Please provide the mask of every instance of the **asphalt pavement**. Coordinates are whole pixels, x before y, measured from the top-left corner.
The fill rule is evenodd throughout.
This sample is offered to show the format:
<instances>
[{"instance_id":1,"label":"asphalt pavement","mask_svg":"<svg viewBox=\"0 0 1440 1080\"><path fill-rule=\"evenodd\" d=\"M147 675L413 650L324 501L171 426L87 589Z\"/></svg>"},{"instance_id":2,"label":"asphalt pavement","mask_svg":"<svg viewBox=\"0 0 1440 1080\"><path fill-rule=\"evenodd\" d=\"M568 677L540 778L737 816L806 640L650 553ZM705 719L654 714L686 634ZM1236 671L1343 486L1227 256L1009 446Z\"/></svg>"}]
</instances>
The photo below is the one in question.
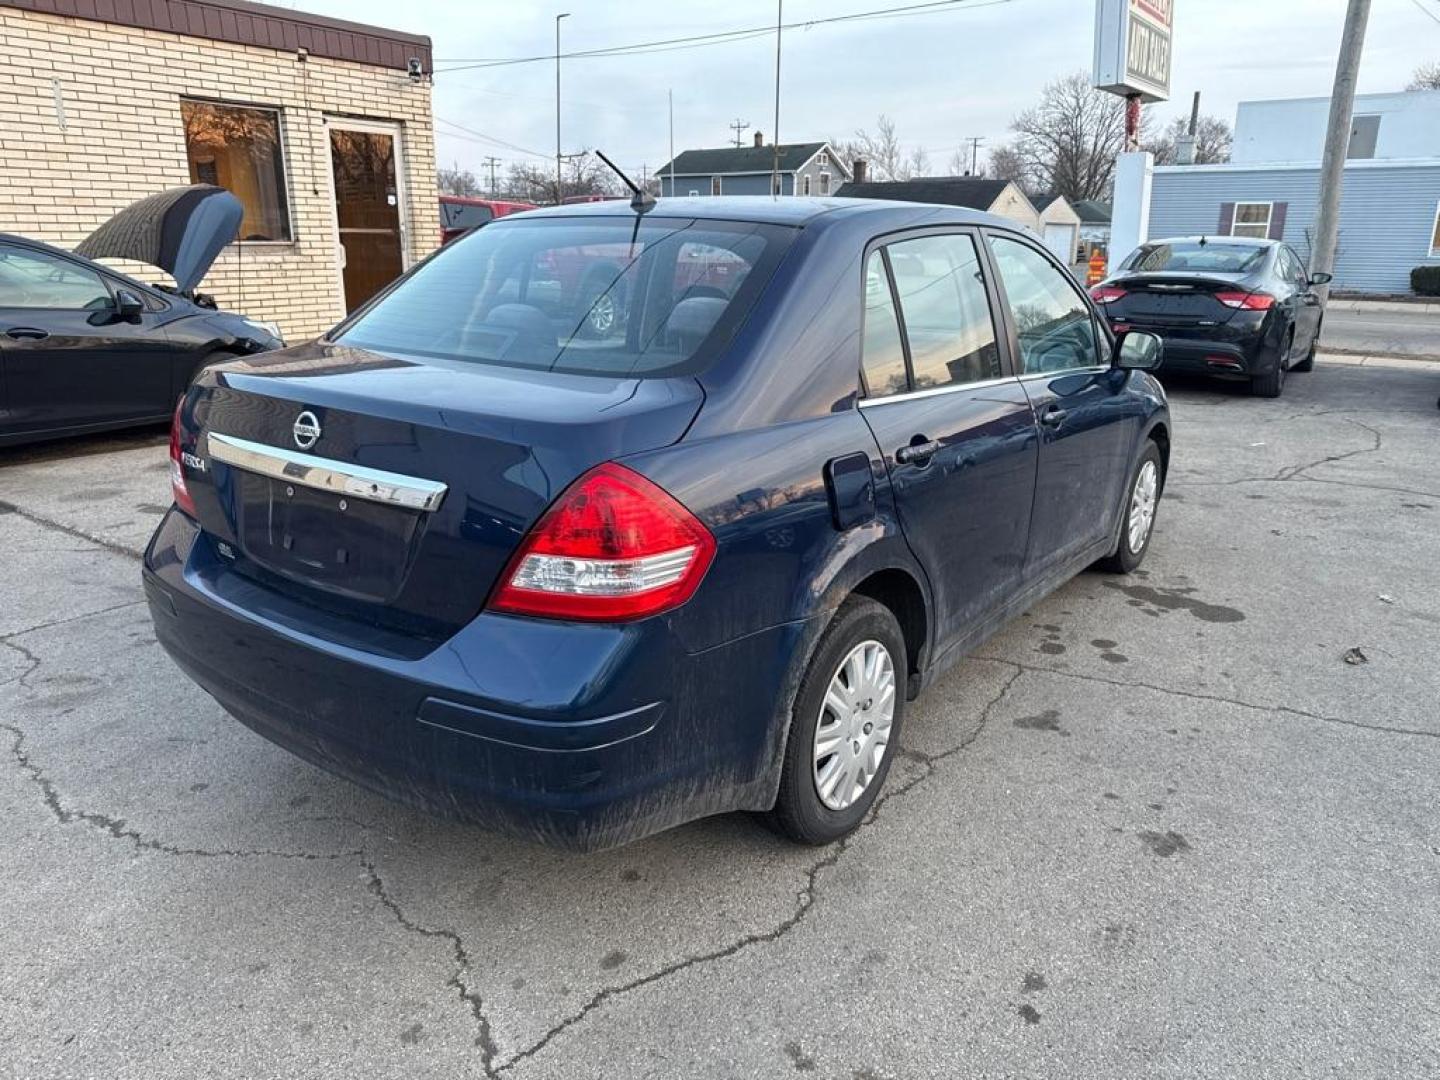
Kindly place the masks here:
<instances>
[{"instance_id":1,"label":"asphalt pavement","mask_svg":"<svg viewBox=\"0 0 1440 1080\"><path fill-rule=\"evenodd\" d=\"M1408 310L1400 306L1395 310L1350 310L1342 303L1333 303L1326 313L1322 331L1322 347L1332 351L1342 351L1354 354L1440 359L1440 304L1426 306L1416 305Z\"/></svg>"},{"instance_id":2,"label":"asphalt pavement","mask_svg":"<svg viewBox=\"0 0 1440 1080\"><path fill-rule=\"evenodd\" d=\"M1172 386L1175 458L1146 566L1130 579L1087 572L1035 607L932 687L910 712L902 753L871 819L847 843L820 850L790 847L749 816L717 817L599 856L554 853L400 809L300 762L242 728L178 672L156 645L138 581L139 552L168 500L165 437L155 432L0 455L0 1075L21 1078L583 1077L1096 1078L1426 1077L1440 1075L1440 503L1440 365L1321 357L1314 373L1292 376L1278 402L1203 382Z\"/></svg>"}]
</instances>

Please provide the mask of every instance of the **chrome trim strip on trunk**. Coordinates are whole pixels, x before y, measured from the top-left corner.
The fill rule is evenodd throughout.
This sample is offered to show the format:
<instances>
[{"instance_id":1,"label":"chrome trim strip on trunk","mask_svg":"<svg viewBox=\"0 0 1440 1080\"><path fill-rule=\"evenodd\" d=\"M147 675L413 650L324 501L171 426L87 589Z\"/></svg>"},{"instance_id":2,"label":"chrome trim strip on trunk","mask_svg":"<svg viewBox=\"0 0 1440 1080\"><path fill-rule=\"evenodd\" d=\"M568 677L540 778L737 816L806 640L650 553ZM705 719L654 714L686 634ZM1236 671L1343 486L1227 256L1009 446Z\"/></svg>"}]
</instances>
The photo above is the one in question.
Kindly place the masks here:
<instances>
[{"instance_id":1,"label":"chrome trim strip on trunk","mask_svg":"<svg viewBox=\"0 0 1440 1080\"><path fill-rule=\"evenodd\" d=\"M438 509L448 489L446 484L297 452L211 431L208 436L210 456L215 460L272 478L344 496L426 512Z\"/></svg>"}]
</instances>

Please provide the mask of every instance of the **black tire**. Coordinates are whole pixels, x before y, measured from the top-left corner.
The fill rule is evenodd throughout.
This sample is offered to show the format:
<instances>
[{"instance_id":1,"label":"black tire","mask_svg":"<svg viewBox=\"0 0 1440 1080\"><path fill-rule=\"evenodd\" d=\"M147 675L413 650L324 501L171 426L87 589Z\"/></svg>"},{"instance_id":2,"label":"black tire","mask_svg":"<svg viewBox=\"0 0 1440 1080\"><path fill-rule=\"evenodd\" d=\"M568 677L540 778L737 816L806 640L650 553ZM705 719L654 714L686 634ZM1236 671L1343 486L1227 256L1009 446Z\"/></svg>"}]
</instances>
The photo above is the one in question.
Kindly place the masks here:
<instances>
[{"instance_id":1,"label":"black tire","mask_svg":"<svg viewBox=\"0 0 1440 1080\"><path fill-rule=\"evenodd\" d=\"M1097 564L1100 569L1114 574L1130 574L1142 563L1154 533L1154 512L1149 527L1139 545L1138 549L1131 547L1129 521L1137 486L1148 462L1154 465L1156 479L1155 508L1157 513L1164 480L1163 460L1158 445L1152 440L1147 440L1146 447L1133 468L1125 492L1121 510L1121 520L1115 550Z\"/></svg>"},{"instance_id":2,"label":"black tire","mask_svg":"<svg viewBox=\"0 0 1440 1080\"><path fill-rule=\"evenodd\" d=\"M840 606L813 653L798 692L791 719L777 801L767 818L777 831L798 843L819 846L837 841L857 828L875 801L886 779L903 727L908 666L905 642L899 623L889 608L865 596L851 596ZM815 732L820 723L826 695L844 660L861 644L876 641L888 651L895 675L894 708L889 735L879 764L869 784L854 801L842 809L831 809L822 801L814 775Z\"/></svg>"},{"instance_id":3,"label":"black tire","mask_svg":"<svg viewBox=\"0 0 1440 1080\"><path fill-rule=\"evenodd\" d=\"M1283 347L1276 360L1275 366L1270 372L1252 377L1251 384L1251 391L1254 396L1273 399L1280 397L1283 391L1290 355L1294 342L1294 333L1293 329L1288 333Z\"/></svg>"},{"instance_id":4,"label":"black tire","mask_svg":"<svg viewBox=\"0 0 1440 1080\"><path fill-rule=\"evenodd\" d=\"M1321 332L1323 328L1323 316L1317 324L1316 331L1306 356L1300 361L1291 366L1290 371L1305 373L1313 370Z\"/></svg>"}]
</instances>

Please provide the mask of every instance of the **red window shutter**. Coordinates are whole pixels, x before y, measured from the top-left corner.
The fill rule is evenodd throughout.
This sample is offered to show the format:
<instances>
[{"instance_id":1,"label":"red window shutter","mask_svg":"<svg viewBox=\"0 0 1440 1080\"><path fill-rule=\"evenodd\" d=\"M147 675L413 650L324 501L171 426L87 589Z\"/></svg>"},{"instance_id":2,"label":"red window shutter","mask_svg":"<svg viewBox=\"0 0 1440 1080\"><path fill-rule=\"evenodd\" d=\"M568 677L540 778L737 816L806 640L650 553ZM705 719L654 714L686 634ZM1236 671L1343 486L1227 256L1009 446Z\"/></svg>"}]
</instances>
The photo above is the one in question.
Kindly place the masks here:
<instances>
[{"instance_id":1,"label":"red window shutter","mask_svg":"<svg viewBox=\"0 0 1440 1080\"><path fill-rule=\"evenodd\" d=\"M1273 240L1282 240L1287 217L1288 203L1284 202L1276 202L1272 204L1271 220L1268 237Z\"/></svg>"},{"instance_id":2,"label":"red window shutter","mask_svg":"<svg viewBox=\"0 0 1440 1080\"><path fill-rule=\"evenodd\" d=\"M1222 202L1220 206L1220 216L1217 234L1227 236L1231 234L1235 215L1235 202Z\"/></svg>"}]
</instances>

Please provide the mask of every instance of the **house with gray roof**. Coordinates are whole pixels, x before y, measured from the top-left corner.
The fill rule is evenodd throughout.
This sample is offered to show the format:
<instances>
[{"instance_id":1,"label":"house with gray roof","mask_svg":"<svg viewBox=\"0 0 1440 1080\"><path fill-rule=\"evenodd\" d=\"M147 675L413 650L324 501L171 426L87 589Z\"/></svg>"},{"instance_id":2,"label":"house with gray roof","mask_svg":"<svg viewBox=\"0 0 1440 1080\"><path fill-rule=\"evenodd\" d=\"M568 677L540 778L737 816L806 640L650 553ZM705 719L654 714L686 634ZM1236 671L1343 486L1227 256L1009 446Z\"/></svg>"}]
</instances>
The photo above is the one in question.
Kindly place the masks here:
<instances>
[{"instance_id":1,"label":"house with gray roof","mask_svg":"<svg viewBox=\"0 0 1440 1080\"><path fill-rule=\"evenodd\" d=\"M776 145L763 143L763 134L757 131L750 146L686 150L658 170L661 196L762 195L770 193L772 173L776 172ZM851 179L851 169L840 160L826 141L778 145L778 194L809 196L833 196L840 186Z\"/></svg>"}]
</instances>

